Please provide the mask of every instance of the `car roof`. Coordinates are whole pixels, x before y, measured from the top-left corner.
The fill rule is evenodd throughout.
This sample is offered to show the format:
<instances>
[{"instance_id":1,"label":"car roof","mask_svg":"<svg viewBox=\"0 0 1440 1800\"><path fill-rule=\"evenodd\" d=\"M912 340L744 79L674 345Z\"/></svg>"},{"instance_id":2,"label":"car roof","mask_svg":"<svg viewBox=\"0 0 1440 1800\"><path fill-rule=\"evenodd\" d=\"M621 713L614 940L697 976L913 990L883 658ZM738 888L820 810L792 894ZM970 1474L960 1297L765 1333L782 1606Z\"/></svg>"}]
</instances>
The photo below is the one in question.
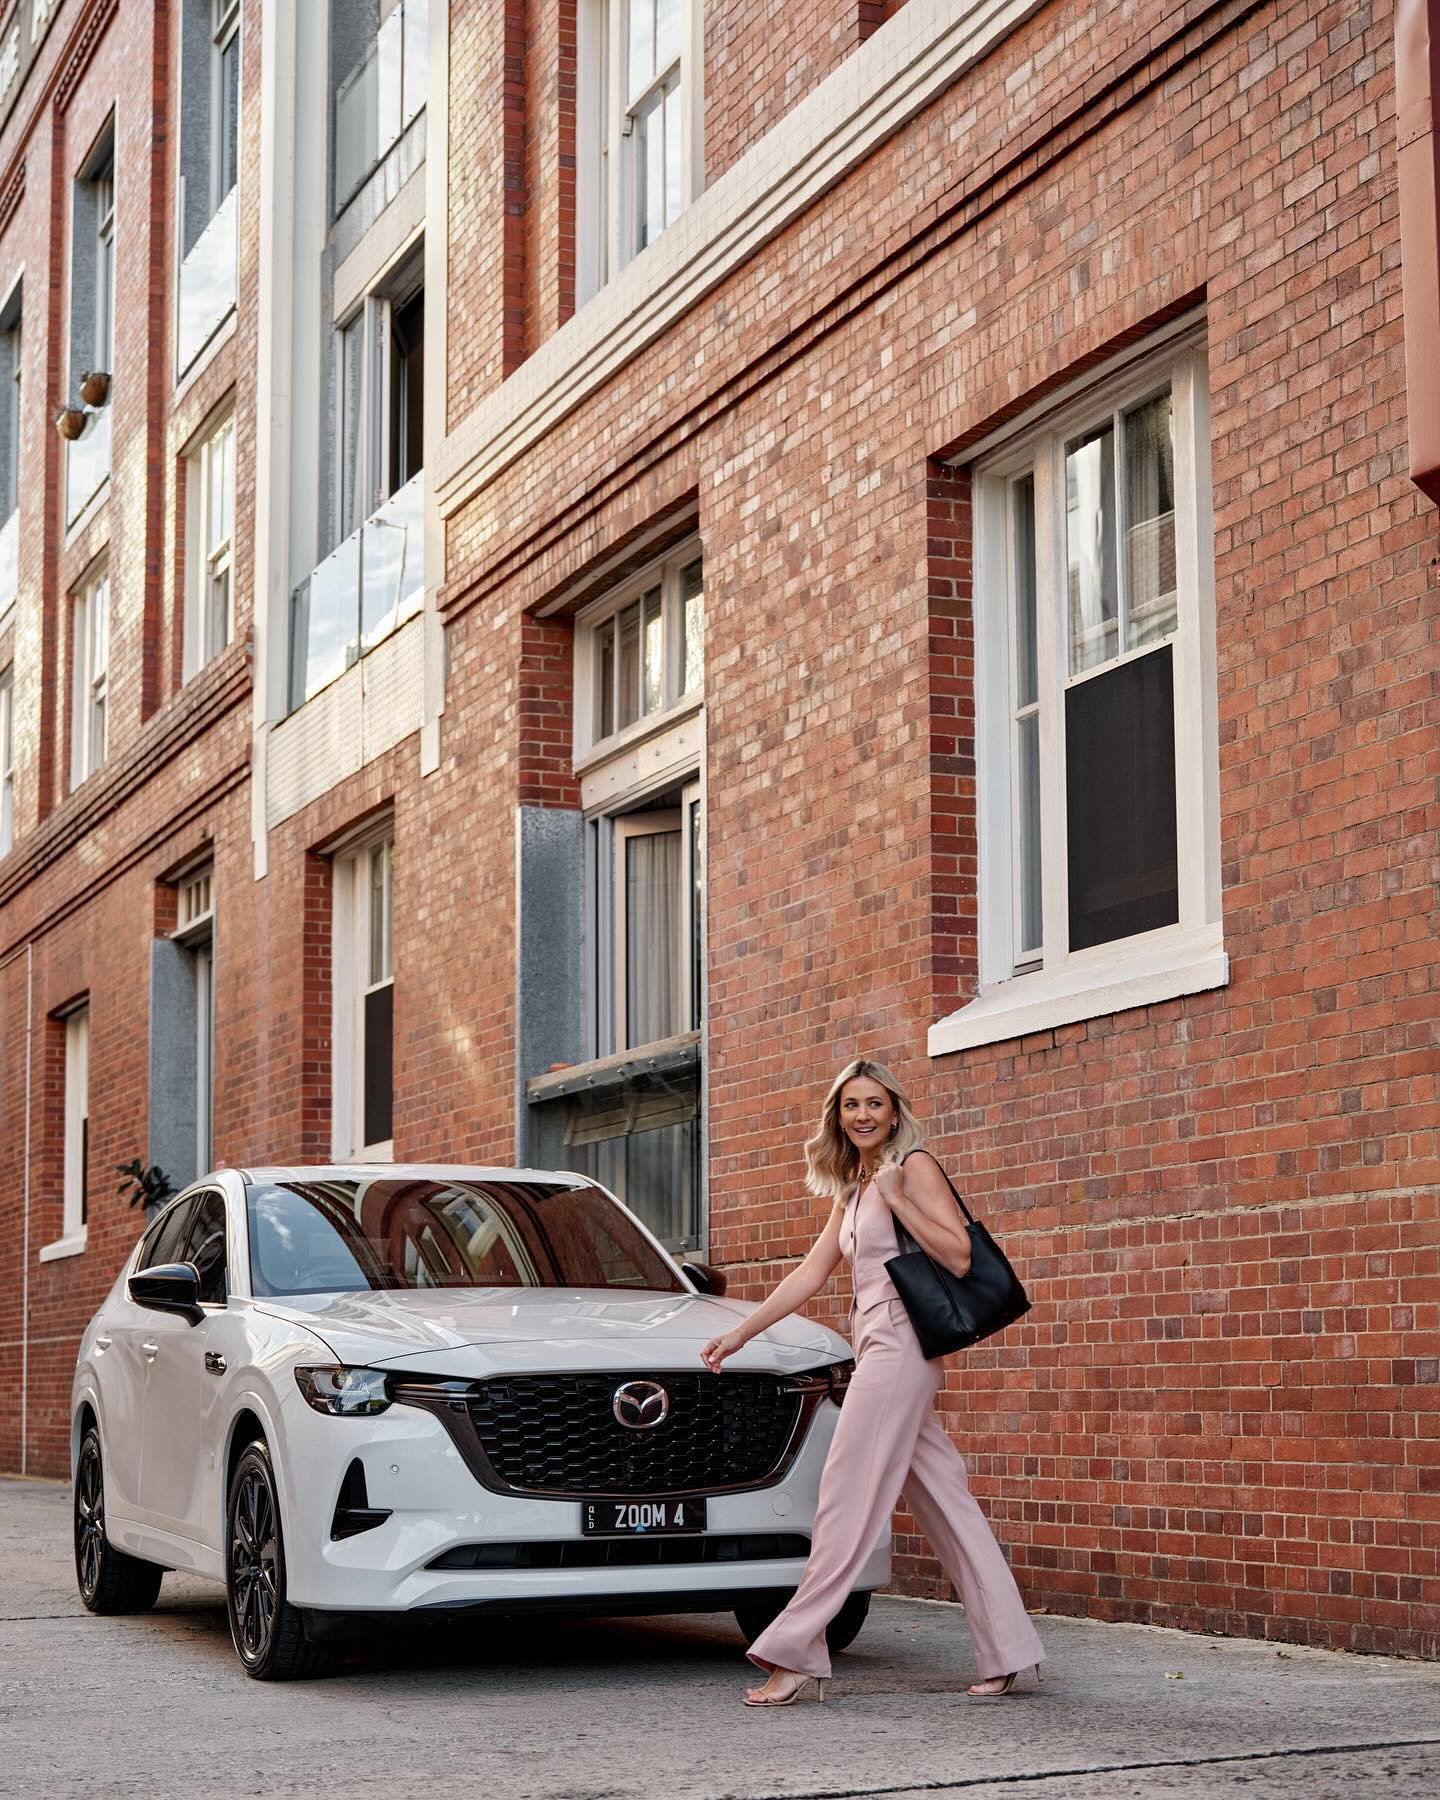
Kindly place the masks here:
<instances>
[{"instance_id":1,"label":"car roof","mask_svg":"<svg viewBox=\"0 0 1440 1800\"><path fill-rule=\"evenodd\" d=\"M575 1172L480 1165L401 1163L366 1164L362 1163L282 1165L240 1168L237 1172L245 1182L280 1181L372 1180L491 1181L521 1182L585 1186L593 1185L591 1178Z\"/></svg>"}]
</instances>

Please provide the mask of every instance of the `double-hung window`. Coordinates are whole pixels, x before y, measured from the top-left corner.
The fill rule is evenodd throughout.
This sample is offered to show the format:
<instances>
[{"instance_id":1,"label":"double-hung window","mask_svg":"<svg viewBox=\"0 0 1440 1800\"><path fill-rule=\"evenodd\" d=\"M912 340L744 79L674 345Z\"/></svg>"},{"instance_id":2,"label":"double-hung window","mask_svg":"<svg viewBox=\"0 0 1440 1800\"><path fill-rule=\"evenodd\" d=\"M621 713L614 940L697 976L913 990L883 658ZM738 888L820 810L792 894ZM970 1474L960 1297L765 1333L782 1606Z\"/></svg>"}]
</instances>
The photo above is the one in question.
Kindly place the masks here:
<instances>
[{"instance_id":1,"label":"double-hung window","mask_svg":"<svg viewBox=\"0 0 1440 1800\"><path fill-rule=\"evenodd\" d=\"M6 855L13 846L14 836L13 712L14 702L13 666L0 673L0 856Z\"/></svg>"},{"instance_id":2,"label":"double-hung window","mask_svg":"<svg viewBox=\"0 0 1440 1800\"><path fill-rule=\"evenodd\" d=\"M237 300L237 201L241 47L240 0L183 0L181 15L181 83L178 222L180 265L178 288L177 370L183 374L233 311Z\"/></svg>"},{"instance_id":3,"label":"double-hung window","mask_svg":"<svg viewBox=\"0 0 1440 1800\"><path fill-rule=\"evenodd\" d=\"M393 1136L394 898L394 838L389 828L336 855L334 870L334 1084L333 1139L338 1159L389 1160Z\"/></svg>"},{"instance_id":4,"label":"double-hung window","mask_svg":"<svg viewBox=\"0 0 1440 1800\"><path fill-rule=\"evenodd\" d=\"M207 863L182 877L178 883L176 940L188 954L194 1007L187 1049L193 1069L194 1113L194 1141L193 1170L196 1177L210 1170L213 1157L215 972L214 931L214 864Z\"/></svg>"},{"instance_id":5,"label":"double-hung window","mask_svg":"<svg viewBox=\"0 0 1440 1800\"><path fill-rule=\"evenodd\" d=\"M101 766L106 755L108 708L108 669L110 626L110 593L108 571L103 567L88 577L71 600L72 723L71 740L71 783L72 789Z\"/></svg>"},{"instance_id":6,"label":"double-hung window","mask_svg":"<svg viewBox=\"0 0 1440 1800\"><path fill-rule=\"evenodd\" d=\"M1207 376L1203 340L1191 336L1124 368L974 464L978 822L980 855L980 997L932 1029L932 1054L1220 985L1228 975L1220 940L1217 745Z\"/></svg>"},{"instance_id":7,"label":"double-hung window","mask_svg":"<svg viewBox=\"0 0 1440 1800\"><path fill-rule=\"evenodd\" d=\"M701 90L703 11L701 0L582 0L580 26L577 134L583 149L578 168L579 300L585 300L612 274L658 238L702 188Z\"/></svg>"},{"instance_id":8,"label":"double-hung window","mask_svg":"<svg viewBox=\"0 0 1440 1800\"><path fill-rule=\"evenodd\" d=\"M184 670L186 680L228 645L233 635L232 571L235 481L235 423L232 415L210 433L190 459L187 514L193 522L187 554L187 586Z\"/></svg>"},{"instance_id":9,"label":"double-hung window","mask_svg":"<svg viewBox=\"0 0 1440 1800\"><path fill-rule=\"evenodd\" d=\"M115 252L116 195L113 119L105 128L75 181L72 203L69 370L70 405L84 413L80 434L66 442L66 524L79 518L109 476L111 445L110 387L114 358Z\"/></svg>"},{"instance_id":10,"label":"double-hung window","mask_svg":"<svg viewBox=\"0 0 1440 1800\"><path fill-rule=\"evenodd\" d=\"M64 1038L63 1199L62 1241L74 1242L84 1231L88 1220L87 1178L89 1143L89 1098L90 1014L88 1006L81 1006L68 1013L63 1020Z\"/></svg>"}]
</instances>

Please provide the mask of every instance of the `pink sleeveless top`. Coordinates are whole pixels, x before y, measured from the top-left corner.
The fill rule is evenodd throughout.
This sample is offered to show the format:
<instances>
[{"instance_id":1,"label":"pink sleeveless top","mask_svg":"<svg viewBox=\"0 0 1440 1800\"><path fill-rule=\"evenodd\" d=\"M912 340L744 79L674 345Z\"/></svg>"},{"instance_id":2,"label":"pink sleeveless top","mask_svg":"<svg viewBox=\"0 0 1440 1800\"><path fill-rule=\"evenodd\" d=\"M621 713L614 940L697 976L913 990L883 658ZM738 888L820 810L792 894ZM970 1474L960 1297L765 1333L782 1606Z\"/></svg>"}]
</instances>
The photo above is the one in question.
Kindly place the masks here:
<instances>
[{"instance_id":1,"label":"pink sleeveless top","mask_svg":"<svg viewBox=\"0 0 1440 1800\"><path fill-rule=\"evenodd\" d=\"M851 1267L855 1312L864 1312L889 1300L898 1300L899 1296L884 1267L885 1261L898 1253L892 1212L875 1189L873 1182L851 1200L841 1227L841 1250Z\"/></svg>"}]
</instances>

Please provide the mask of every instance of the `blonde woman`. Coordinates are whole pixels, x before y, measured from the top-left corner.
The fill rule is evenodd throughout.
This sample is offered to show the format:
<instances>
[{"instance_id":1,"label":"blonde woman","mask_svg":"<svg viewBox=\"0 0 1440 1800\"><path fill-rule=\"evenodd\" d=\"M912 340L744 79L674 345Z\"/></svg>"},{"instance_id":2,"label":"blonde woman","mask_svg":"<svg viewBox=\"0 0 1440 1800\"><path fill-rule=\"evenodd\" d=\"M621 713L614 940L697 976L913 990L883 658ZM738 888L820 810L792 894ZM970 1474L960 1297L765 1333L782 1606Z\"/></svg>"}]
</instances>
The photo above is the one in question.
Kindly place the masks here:
<instances>
[{"instance_id":1,"label":"blonde woman","mask_svg":"<svg viewBox=\"0 0 1440 1800\"><path fill-rule=\"evenodd\" d=\"M823 1699L830 1666L825 1634L904 1489L910 1509L961 1595L982 1679L966 1691L977 1698L1011 1693L1017 1672L1040 1663L1043 1650L1002 1552L969 1489L964 1462L937 1420L933 1402L943 1379L943 1362L926 1360L884 1263L897 1252L893 1214L930 1256L960 1277L969 1270L969 1239L939 1164L922 1148L924 1132L893 1077L882 1064L857 1059L841 1071L826 1097L818 1130L806 1145L809 1189L834 1201L831 1217L807 1257L738 1327L707 1344L701 1357L714 1373L750 1338L812 1301L844 1258L852 1268L856 1365L822 1476L809 1559L795 1596L747 1653L770 1679L744 1696L750 1706L788 1705L805 1696Z\"/></svg>"}]
</instances>

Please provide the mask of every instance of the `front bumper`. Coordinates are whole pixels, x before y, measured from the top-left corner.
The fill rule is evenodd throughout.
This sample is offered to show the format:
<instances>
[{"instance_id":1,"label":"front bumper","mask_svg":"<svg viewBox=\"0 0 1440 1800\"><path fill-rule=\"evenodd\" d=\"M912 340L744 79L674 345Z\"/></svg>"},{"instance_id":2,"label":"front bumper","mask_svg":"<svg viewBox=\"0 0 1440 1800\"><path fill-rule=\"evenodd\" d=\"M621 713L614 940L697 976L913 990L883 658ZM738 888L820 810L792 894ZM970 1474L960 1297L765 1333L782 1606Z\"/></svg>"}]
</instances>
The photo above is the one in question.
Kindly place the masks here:
<instances>
[{"instance_id":1,"label":"front bumper","mask_svg":"<svg viewBox=\"0 0 1440 1800\"><path fill-rule=\"evenodd\" d=\"M804 1568L805 1554L629 1567L434 1568L434 1561L467 1545L542 1545L581 1542L580 1501L491 1492L474 1479L442 1424L423 1410L398 1405L371 1419L327 1418L310 1410L298 1394L287 1410L282 1497L289 1596L294 1605L319 1612L365 1613L499 1611L664 1612L721 1609L748 1592L795 1587ZM738 1539L810 1538L819 1480L839 1410L827 1400L817 1407L797 1455L773 1486L708 1497L706 1537ZM369 1507L389 1512L384 1522L353 1536L332 1540L331 1526L345 1474L356 1458L362 1463ZM889 1530L876 1543L855 1586L866 1590L884 1585L889 1577Z\"/></svg>"}]
</instances>

